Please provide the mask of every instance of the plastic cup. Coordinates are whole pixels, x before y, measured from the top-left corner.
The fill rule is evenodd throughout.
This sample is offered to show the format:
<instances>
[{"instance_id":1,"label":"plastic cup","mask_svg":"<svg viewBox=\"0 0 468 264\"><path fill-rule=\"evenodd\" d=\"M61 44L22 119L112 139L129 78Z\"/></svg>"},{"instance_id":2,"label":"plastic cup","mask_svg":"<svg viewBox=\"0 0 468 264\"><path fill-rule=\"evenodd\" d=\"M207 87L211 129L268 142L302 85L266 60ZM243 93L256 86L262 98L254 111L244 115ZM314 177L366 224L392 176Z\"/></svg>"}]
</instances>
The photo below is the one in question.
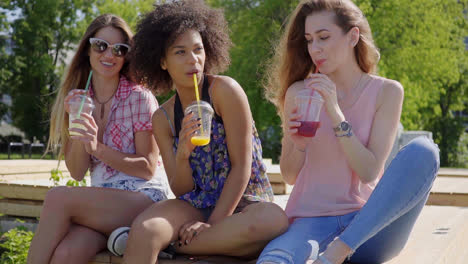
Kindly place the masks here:
<instances>
[{"instance_id":1,"label":"plastic cup","mask_svg":"<svg viewBox=\"0 0 468 264\"><path fill-rule=\"evenodd\" d=\"M81 113L85 113L91 115L95 107L93 100L89 97L85 95L75 95L69 102L69 128L73 128L86 129L83 125L75 123L73 123L74 120L79 119L84 120L79 112L81 104L83 99L85 100L82 108ZM70 136L79 135L81 135L80 134L76 132L70 131Z\"/></svg>"},{"instance_id":2,"label":"plastic cup","mask_svg":"<svg viewBox=\"0 0 468 264\"><path fill-rule=\"evenodd\" d=\"M299 91L295 98L297 109L298 107L298 114L302 114L298 121L302 124L298 128L298 134L305 137L314 137L318 128L319 128L320 124L319 118L322 106L324 101L318 93L312 90L308 89L303 90Z\"/></svg>"},{"instance_id":3,"label":"plastic cup","mask_svg":"<svg viewBox=\"0 0 468 264\"><path fill-rule=\"evenodd\" d=\"M185 110L185 115L190 114L188 113L193 112L193 118L198 119L196 118L201 118L201 125L195 132L191 139L191 144L198 146L202 146L207 145L210 141L211 127L211 123L214 111L210 104L204 101L193 101Z\"/></svg>"}]
</instances>

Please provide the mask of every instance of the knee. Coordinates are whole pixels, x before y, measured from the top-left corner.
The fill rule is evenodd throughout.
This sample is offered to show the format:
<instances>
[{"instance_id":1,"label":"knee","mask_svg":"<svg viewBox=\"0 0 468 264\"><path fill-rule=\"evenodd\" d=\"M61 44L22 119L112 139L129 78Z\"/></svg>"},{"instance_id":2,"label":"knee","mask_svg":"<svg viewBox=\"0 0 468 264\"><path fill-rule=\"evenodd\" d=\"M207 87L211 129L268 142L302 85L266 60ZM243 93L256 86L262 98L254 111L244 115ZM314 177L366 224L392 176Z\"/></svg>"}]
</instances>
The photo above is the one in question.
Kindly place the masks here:
<instances>
[{"instance_id":1,"label":"knee","mask_svg":"<svg viewBox=\"0 0 468 264\"><path fill-rule=\"evenodd\" d=\"M413 140L402 149L398 154L394 161L394 162L399 164L398 169L403 170L407 174L411 174L413 178L415 177L419 178L423 177L425 179L429 177L435 178L437 172L440 166L439 155L439 150L437 145L430 139L426 137L421 136ZM422 177L417 177L418 174ZM404 173L400 174L403 175Z\"/></svg>"},{"instance_id":2,"label":"knee","mask_svg":"<svg viewBox=\"0 0 468 264\"><path fill-rule=\"evenodd\" d=\"M438 169L440 161L439 160L439 149L437 145L430 139L424 136L421 136L411 141L405 148L407 152L409 152L412 157L417 159L420 164L427 164L428 166L432 166L432 168L436 168Z\"/></svg>"},{"instance_id":3,"label":"knee","mask_svg":"<svg viewBox=\"0 0 468 264\"><path fill-rule=\"evenodd\" d=\"M250 221L246 228L245 233L247 237L250 241L257 241L259 240L268 241L280 235L285 232L288 228L288 219L284 211L277 205L273 203L269 203L263 202L255 205L249 212L251 214Z\"/></svg>"},{"instance_id":4,"label":"knee","mask_svg":"<svg viewBox=\"0 0 468 264\"><path fill-rule=\"evenodd\" d=\"M48 191L45 197L43 206L43 210L48 210L60 208L65 208L64 204L65 204L67 196L67 192L68 188L63 186L59 186L53 188Z\"/></svg>"},{"instance_id":5,"label":"knee","mask_svg":"<svg viewBox=\"0 0 468 264\"><path fill-rule=\"evenodd\" d=\"M138 238L138 240L149 242L161 241L164 236L167 232L164 231L169 229L167 220L162 218L156 217L151 218L149 217L145 217L144 214L137 217L133 222L131 227L130 236Z\"/></svg>"},{"instance_id":6,"label":"knee","mask_svg":"<svg viewBox=\"0 0 468 264\"><path fill-rule=\"evenodd\" d=\"M70 245L62 243L60 243L57 247L54 252L50 263L53 264L66 263L70 263L71 260L74 260L82 258L83 253L83 249L76 245Z\"/></svg>"}]
</instances>

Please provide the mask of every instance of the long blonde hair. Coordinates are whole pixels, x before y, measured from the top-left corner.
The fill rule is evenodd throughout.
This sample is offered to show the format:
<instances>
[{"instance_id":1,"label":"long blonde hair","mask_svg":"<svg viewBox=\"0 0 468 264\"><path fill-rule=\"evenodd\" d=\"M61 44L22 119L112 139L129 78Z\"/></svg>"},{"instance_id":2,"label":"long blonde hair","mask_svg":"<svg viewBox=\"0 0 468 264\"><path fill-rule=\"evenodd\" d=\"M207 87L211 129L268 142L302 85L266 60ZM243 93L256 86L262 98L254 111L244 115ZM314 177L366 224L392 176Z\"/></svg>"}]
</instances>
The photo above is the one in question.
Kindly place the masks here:
<instances>
[{"instance_id":1,"label":"long blonde hair","mask_svg":"<svg viewBox=\"0 0 468 264\"><path fill-rule=\"evenodd\" d=\"M265 86L266 96L277 108L280 118L284 109L284 102L287 89L295 82L306 78L308 73L315 70L315 66L311 59L307 49L307 44L304 37L306 17L314 13L322 11L330 11L336 14L336 23L344 32L348 32L352 27L358 27L360 31L359 41L354 49L358 64L362 71L369 73L374 73L380 57L379 52L374 43L370 27L367 20L360 9L350 0L302 0L290 17L284 34L283 34L277 47L275 56L268 67Z\"/></svg>"},{"instance_id":2,"label":"long blonde hair","mask_svg":"<svg viewBox=\"0 0 468 264\"><path fill-rule=\"evenodd\" d=\"M69 118L64 109L64 100L68 93L73 89L84 89L91 68L88 54L90 46L89 39L92 37L101 29L109 26L120 30L124 38L125 42L130 44L133 34L127 23L121 18L112 14L105 14L94 19L87 29L80 42L77 50L68 69L59 89L53 106L51 112L49 139L46 152L51 151L56 151L56 147L60 144L59 160L64 153L64 149L69 139L68 128ZM125 75L128 70L128 60L126 57L124 64L120 72Z\"/></svg>"}]
</instances>

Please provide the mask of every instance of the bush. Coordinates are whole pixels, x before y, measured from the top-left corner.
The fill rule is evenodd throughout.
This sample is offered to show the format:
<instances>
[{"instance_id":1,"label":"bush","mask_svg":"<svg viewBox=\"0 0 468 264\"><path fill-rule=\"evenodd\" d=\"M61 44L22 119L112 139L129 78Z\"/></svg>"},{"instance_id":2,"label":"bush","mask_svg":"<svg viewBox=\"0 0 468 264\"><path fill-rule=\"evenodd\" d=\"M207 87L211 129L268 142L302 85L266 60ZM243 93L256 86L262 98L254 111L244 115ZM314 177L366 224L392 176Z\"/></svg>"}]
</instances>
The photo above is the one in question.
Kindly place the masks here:
<instances>
[{"instance_id":1,"label":"bush","mask_svg":"<svg viewBox=\"0 0 468 264\"><path fill-rule=\"evenodd\" d=\"M21 226L10 230L2 235L0 242L0 247L2 251L0 258L0 264L21 264L26 263L28 251L34 232L28 231L25 227Z\"/></svg>"}]
</instances>

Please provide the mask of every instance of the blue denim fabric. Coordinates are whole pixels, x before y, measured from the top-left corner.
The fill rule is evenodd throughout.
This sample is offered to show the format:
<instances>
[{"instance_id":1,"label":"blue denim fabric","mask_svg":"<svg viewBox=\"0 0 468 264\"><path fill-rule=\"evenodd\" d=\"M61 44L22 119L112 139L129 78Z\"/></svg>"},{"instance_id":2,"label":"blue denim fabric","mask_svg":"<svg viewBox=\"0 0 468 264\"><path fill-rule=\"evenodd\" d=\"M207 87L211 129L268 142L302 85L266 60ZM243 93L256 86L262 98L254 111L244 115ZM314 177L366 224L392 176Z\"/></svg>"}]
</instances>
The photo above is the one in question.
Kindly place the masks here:
<instances>
[{"instance_id":1,"label":"blue denim fabric","mask_svg":"<svg viewBox=\"0 0 468 264\"><path fill-rule=\"evenodd\" d=\"M266 246L256 263L304 264L311 256L312 247L311 242L319 245L319 252L323 252L332 240L338 237L356 252L350 258L350 263L381 263L387 261L397 255L404 247L416 220L428 198L431 187L439 168L439 151L436 145L429 139L425 137L420 137L413 140L399 152L386 171L365 205L358 211L340 216L301 218L295 220L290 226L287 232L273 240Z\"/></svg>"}]
</instances>

